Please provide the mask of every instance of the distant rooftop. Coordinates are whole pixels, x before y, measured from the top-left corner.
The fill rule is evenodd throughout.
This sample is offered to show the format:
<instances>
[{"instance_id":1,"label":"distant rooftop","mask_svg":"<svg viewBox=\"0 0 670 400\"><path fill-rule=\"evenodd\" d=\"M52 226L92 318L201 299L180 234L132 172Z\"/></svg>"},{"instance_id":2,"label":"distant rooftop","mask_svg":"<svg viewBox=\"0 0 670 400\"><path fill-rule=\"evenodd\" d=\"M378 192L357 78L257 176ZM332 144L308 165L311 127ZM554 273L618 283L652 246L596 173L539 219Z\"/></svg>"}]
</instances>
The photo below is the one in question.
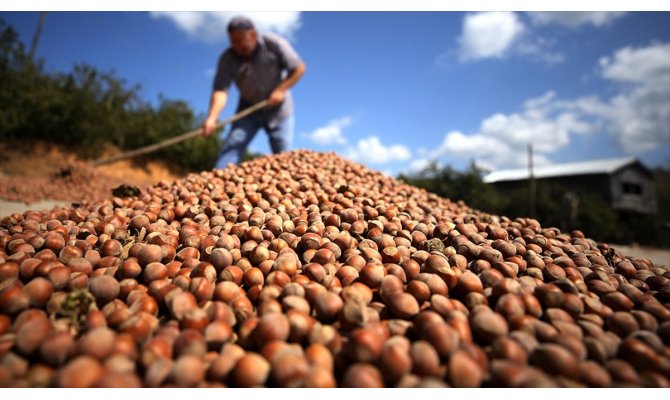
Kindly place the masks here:
<instances>
[{"instance_id":1,"label":"distant rooftop","mask_svg":"<svg viewBox=\"0 0 670 400\"><path fill-rule=\"evenodd\" d=\"M637 162L635 157L607 159L561 164L556 164L534 167L532 175L536 178L544 178L565 176L578 175L603 174L609 174L627 165ZM490 173L483 178L484 182L489 183L504 181L528 180L529 176L529 172L527 168L519 168L494 171Z\"/></svg>"}]
</instances>

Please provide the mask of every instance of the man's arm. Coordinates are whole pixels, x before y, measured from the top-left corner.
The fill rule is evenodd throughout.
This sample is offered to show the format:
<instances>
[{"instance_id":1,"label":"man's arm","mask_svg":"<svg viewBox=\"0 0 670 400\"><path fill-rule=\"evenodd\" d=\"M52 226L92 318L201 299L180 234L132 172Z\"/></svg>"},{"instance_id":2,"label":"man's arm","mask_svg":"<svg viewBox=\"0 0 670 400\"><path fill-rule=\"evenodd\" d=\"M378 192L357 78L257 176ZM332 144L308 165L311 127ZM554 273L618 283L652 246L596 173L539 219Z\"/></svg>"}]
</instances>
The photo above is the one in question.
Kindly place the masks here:
<instances>
[{"instance_id":1,"label":"man's arm","mask_svg":"<svg viewBox=\"0 0 670 400\"><path fill-rule=\"evenodd\" d=\"M271 94L268 99L268 106L272 107L277 105L281 103L285 98L286 92L293 86L298 82L305 72L306 66L304 62L300 62L300 63L274 90Z\"/></svg>"},{"instance_id":2,"label":"man's arm","mask_svg":"<svg viewBox=\"0 0 670 400\"><path fill-rule=\"evenodd\" d=\"M204 136L209 136L214 132L217 121L220 114L226 104L228 95L226 90L215 90L212 94L210 104L208 116L204 123L202 127Z\"/></svg>"}]
</instances>

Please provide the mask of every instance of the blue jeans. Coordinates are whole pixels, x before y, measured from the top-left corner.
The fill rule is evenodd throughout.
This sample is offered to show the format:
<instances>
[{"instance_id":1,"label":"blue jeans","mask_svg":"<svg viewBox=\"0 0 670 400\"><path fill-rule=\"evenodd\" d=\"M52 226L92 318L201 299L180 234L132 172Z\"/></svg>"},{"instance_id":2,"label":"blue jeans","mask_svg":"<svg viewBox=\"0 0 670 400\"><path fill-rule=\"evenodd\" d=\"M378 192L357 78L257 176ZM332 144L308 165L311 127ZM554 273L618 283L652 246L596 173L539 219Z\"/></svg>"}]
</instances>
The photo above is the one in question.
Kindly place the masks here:
<instances>
[{"instance_id":1,"label":"blue jeans","mask_svg":"<svg viewBox=\"0 0 670 400\"><path fill-rule=\"evenodd\" d=\"M227 135L221 134L222 146L215 164L215 168L220 169L226 168L229 163L235 164L239 164L247 147L253 139L260 128L263 128L268 135L271 149L274 154L287 150L290 146L292 142L294 130L294 118L292 115L285 119L276 128L271 129L263 118L257 114L252 114L234 123Z\"/></svg>"}]
</instances>

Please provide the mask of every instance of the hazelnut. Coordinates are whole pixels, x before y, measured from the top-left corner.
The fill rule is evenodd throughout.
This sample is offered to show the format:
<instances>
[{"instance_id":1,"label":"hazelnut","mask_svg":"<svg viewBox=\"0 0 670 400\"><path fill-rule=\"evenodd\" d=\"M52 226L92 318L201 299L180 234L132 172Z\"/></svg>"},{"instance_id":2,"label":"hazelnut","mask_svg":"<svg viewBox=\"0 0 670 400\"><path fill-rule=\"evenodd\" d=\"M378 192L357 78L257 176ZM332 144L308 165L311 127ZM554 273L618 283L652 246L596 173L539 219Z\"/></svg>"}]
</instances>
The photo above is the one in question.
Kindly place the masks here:
<instances>
[{"instance_id":1,"label":"hazelnut","mask_svg":"<svg viewBox=\"0 0 670 400\"><path fill-rule=\"evenodd\" d=\"M453 387L459 387L474 388L479 387L484 379L484 373L479 365L464 351L458 351L450 356L448 366L450 382Z\"/></svg>"},{"instance_id":2,"label":"hazelnut","mask_svg":"<svg viewBox=\"0 0 670 400\"><path fill-rule=\"evenodd\" d=\"M88 287L91 292L96 299L99 305L103 305L117 298L120 292L120 286L117 280L110 276L105 275L101 275L92 278L89 280Z\"/></svg>"},{"instance_id":3,"label":"hazelnut","mask_svg":"<svg viewBox=\"0 0 670 400\"><path fill-rule=\"evenodd\" d=\"M342 379L342 387L359 388L380 388L384 387L382 376L378 369L374 365L363 363L357 363L351 365L346 371Z\"/></svg>"},{"instance_id":4,"label":"hazelnut","mask_svg":"<svg viewBox=\"0 0 670 400\"><path fill-rule=\"evenodd\" d=\"M332 292L325 292L317 297L315 304L315 309L317 317L323 322L329 322L337 318L338 314L342 310L343 306L343 302L339 295Z\"/></svg>"},{"instance_id":5,"label":"hazelnut","mask_svg":"<svg viewBox=\"0 0 670 400\"><path fill-rule=\"evenodd\" d=\"M114 345L115 332L106 327L98 327L100 328L95 328L85 333L78 341L77 346L79 354L87 355L95 358L99 360L103 360L113 351Z\"/></svg>"},{"instance_id":6,"label":"hazelnut","mask_svg":"<svg viewBox=\"0 0 670 400\"><path fill-rule=\"evenodd\" d=\"M268 361L256 353L247 353L238 360L232 372L232 382L238 387L256 387L264 385L269 375L271 367Z\"/></svg>"},{"instance_id":7,"label":"hazelnut","mask_svg":"<svg viewBox=\"0 0 670 400\"><path fill-rule=\"evenodd\" d=\"M179 387L194 387L204 379L205 373L204 365L199 357L187 354L179 357L174 364L172 373L175 383Z\"/></svg>"},{"instance_id":8,"label":"hazelnut","mask_svg":"<svg viewBox=\"0 0 670 400\"><path fill-rule=\"evenodd\" d=\"M66 388L82 388L93 387L98 380L104 375L104 367L95 359L89 356L78 356L67 363L57 374L56 378L59 387Z\"/></svg>"},{"instance_id":9,"label":"hazelnut","mask_svg":"<svg viewBox=\"0 0 670 400\"><path fill-rule=\"evenodd\" d=\"M52 329L51 322L46 318L42 316L36 316L29 319L18 328L16 330L16 348L23 354L29 356L34 353L48 336Z\"/></svg>"}]
</instances>

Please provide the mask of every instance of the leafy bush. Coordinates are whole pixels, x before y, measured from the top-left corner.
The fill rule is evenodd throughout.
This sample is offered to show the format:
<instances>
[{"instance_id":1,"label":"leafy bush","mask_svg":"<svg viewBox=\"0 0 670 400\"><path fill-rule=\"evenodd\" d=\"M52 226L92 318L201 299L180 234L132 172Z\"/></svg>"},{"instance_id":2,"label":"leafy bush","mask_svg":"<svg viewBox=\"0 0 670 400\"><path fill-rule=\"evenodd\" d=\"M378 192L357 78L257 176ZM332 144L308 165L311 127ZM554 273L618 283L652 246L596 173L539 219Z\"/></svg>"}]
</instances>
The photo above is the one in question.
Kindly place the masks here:
<instances>
[{"instance_id":1,"label":"leafy bush","mask_svg":"<svg viewBox=\"0 0 670 400\"><path fill-rule=\"evenodd\" d=\"M92 66L84 64L76 65L68 72L44 72L44 60L31 61L13 29L0 20L0 126L0 140L39 140L70 146L82 156L90 158L100 157L101 149L110 144L126 151L161 141L197 127L197 117L186 102L161 97L159 106L155 108L140 98L140 85L129 85L112 72L101 72ZM149 155L148 158L161 159L170 165L189 170L212 169L219 146L217 135L189 140Z\"/></svg>"},{"instance_id":2,"label":"leafy bush","mask_svg":"<svg viewBox=\"0 0 670 400\"><path fill-rule=\"evenodd\" d=\"M496 190L490 185L484 183L482 177L485 172L473 163L469 167L465 172L460 172L448 165L440 169L434 161L421 171L414 175L400 175L399 178L415 186L421 187L433 193L456 200L463 200L471 207L484 211L493 212L500 207L504 200Z\"/></svg>"}]
</instances>

